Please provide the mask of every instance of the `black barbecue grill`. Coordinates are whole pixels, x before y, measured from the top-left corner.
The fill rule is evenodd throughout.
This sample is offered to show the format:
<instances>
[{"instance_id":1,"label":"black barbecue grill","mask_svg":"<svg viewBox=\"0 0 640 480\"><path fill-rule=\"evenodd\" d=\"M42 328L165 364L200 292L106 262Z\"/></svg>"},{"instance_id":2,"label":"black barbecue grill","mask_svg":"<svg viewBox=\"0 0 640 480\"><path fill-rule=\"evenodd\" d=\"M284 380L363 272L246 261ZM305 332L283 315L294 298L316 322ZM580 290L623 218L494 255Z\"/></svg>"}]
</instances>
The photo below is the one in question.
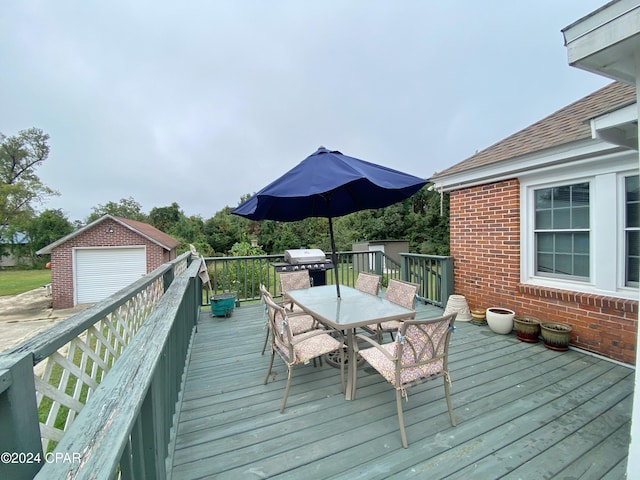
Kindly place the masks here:
<instances>
[{"instance_id":1,"label":"black barbecue grill","mask_svg":"<svg viewBox=\"0 0 640 480\"><path fill-rule=\"evenodd\" d=\"M327 259L325 253L319 249L293 249L284 251L284 262L278 262L272 264L277 272L290 272L294 271L307 270L310 276L312 286L326 285L326 271L335 267L331 260Z\"/></svg>"}]
</instances>

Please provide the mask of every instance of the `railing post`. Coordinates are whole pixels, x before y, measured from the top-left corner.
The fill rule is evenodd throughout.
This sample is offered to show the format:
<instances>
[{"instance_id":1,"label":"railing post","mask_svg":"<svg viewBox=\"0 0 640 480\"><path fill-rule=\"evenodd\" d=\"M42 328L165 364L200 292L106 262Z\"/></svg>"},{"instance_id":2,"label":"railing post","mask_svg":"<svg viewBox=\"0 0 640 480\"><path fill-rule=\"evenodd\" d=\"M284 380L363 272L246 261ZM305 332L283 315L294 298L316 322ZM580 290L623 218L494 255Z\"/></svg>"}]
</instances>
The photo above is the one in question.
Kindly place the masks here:
<instances>
[{"instance_id":1,"label":"railing post","mask_svg":"<svg viewBox=\"0 0 640 480\"><path fill-rule=\"evenodd\" d=\"M383 273L383 252L381 251L375 251L374 258L375 269L375 273L378 275L382 275Z\"/></svg>"},{"instance_id":2,"label":"railing post","mask_svg":"<svg viewBox=\"0 0 640 480\"><path fill-rule=\"evenodd\" d=\"M166 292L172 283L174 279L174 271L175 265L174 268L169 269L163 276L163 283L164 291Z\"/></svg>"},{"instance_id":3,"label":"railing post","mask_svg":"<svg viewBox=\"0 0 640 480\"><path fill-rule=\"evenodd\" d=\"M444 307L450 295L454 294L454 261L453 257L448 257L441 260L441 265L442 287L440 301Z\"/></svg>"},{"instance_id":4,"label":"railing post","mask_svg":"<svg viewBox=\"0 0 640 480\"><path fill-rule=\"evenodd\" d=\"M3 478L20 480L32 479L37 473L44 462L38 418L35 387L33 377L33 359L30 353L21 358L17 355L0 356L0 451L3 456L10 455L10 457L2 459L1 468Z\"/></svg>"},{"instance_id":5,"label":"railing post","mask_svg":"<svg viewBox=\"0 0 640 480\"><path fill-rule=\"evenodd\" d=\"M401 258L400 279L406 281L410 280L409 279L410 268L409 265L409 259L407 255L402 253L400 254Z\"/></svg>"}]
</instances>

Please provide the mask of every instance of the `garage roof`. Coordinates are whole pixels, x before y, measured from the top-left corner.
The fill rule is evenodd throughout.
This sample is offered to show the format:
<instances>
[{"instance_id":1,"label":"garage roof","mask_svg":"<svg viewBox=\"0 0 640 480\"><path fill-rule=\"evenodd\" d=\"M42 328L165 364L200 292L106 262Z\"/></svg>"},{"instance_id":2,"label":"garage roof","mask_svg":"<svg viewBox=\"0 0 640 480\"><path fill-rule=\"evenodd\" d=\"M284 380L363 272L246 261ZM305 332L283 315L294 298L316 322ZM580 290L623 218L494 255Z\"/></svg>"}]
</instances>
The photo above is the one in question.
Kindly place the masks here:
<instances>
[{"instance_id":1,"label":"garage roof","mask_svg":"<svg viewBox=\"0 0 640 480\"><path fill-rule=\"evenodd\" d=\"M169 251L177 247L180 242L172 237L152 226L146 223L120 217L113 216L108 214L64 237L37 251L36 254L50 254L53 249L86 231L91 229L109 219L135 232Z\"/></svg>"}]
</instances>

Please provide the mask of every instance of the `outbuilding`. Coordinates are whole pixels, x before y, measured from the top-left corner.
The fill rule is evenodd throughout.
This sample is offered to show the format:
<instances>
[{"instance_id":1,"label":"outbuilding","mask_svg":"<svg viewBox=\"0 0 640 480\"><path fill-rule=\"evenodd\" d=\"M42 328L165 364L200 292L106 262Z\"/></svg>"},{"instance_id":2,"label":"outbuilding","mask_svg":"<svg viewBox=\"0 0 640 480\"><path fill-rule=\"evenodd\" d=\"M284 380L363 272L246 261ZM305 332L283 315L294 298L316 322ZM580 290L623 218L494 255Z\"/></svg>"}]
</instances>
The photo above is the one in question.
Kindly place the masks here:
<instances>
[{"instance_id":1,"label":"outbuilding","mask_svg":"<svg viewBox=\"0 0 640 480\"><path fill-rule=\"evenodd\" d=\"M38 255L51 254L52 281L51 286L53 309L69 308L79 304L94 303L104 299L170 260L176 258L179 241L147 223L110 215L104 216L36 252Z\"/></svg>"}]
</instances>

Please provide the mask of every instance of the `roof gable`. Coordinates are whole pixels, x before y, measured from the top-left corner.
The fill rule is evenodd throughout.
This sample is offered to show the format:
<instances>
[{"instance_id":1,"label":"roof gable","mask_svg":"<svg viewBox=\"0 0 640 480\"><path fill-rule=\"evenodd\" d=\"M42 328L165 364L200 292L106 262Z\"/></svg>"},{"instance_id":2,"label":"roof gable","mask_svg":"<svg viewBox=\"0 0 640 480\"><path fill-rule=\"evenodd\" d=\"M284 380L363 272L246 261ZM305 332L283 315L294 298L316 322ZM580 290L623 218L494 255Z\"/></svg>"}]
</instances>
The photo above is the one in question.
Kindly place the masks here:
<instances>
[{"instance_id":1,"label":"roof gable","mask_svg":"<svg viewBox=\"0 0 640 480\"><path fill-rule=\"evenodd\" d=\"M589 119L636 102L635 87L630 85L618 82L614 82L599 90L561 109L541 120L477 153L463 161L433 175L430 180L434 180L449 175L475 168L489 165L573 142L592 138Z\"/></svg>"},{"instance_id":2,"label":"roof gable","mask_svg":"<svg viewBox=\"0 0 640 480\"><path fill-rule=\"evenodd\" d=\"M143 222L113 216L107 214L85 226L66 236L37 251L36 254L49 254L54 248L95 227L108 219L116 222L157 244L166 250L172 250L178 246L180 242L172 237L152 226Z\"/></svg>"},{"instance_id":3,"label":"roof gable","mask_svg":"<svg viewBox=\"0 0 640 480\"><path fill-rule=\"evenodd\" d=\"M146 223L120 217L112 217L117 221L128 227L168 250L175 248L181 243L169 235Z\"/></svg>"}]
</instances>

